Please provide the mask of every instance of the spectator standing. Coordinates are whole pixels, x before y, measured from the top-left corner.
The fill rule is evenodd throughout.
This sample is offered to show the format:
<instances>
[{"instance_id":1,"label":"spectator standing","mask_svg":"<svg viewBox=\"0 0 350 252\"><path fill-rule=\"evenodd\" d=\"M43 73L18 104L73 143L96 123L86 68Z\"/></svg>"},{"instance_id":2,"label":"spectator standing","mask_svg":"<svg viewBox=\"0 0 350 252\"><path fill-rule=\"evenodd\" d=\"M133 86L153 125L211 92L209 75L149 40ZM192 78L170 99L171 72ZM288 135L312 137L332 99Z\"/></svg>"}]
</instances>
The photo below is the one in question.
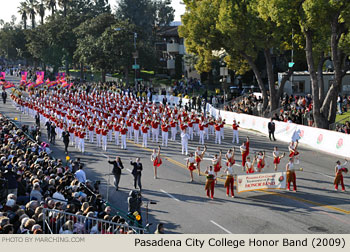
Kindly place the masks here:
<instances>
[{"instance_id":1,"label":"spectator standing","mask_svg":"<svg viewBox=\"0 0 350 252\"><path fill-rule=\"evenodd\" d=\"M65 154L68 154L68 150L70 135L69 131L66 128L65 131L62 132L62 137L65 148Z\"/></svg>"},{"instance_id":2,"label":"spectator standing","mask_svg":"<svg viewBox=\"0 0 350 252\"><path fill-rule=\"evenodd\" d=\"M36 126L40 128L40 116L39 111L35 116L35 120Z\"/></svg>"},{"instance_id":3,"label":"spectator standing","mask_svg":"<svg viewBox=\"0 0 350 252\"><path fill-rule=\"evenodd\" d=\"M47 135L49 142L51 138L51 125L52 125L51 121L47 121L45 124L47 131Z\"/></svg>"},{"instance_id":4,"label":"spectator standing","mask_svg":"<svg viewBox=\"0 0 350 252\"><path fill-rule=\"evenodd\" d=\"M271 118L271 120L268 124L269 138L271 142L272 140L272 136L273 138L273 140L276 141L274 134L275 130L275 123L273 122L273 118Z\"/></svg>"},{"instance_id":5,"label":"spectator standing","mask_svg":"<svg viewBox=\"0 0 350 252\"><path fill-rule=\"evenodd\" d=\"M2 94L3 104L6 104L7 94L8 93L4 90L3 89Z\"/></svg>"}]
</instances>

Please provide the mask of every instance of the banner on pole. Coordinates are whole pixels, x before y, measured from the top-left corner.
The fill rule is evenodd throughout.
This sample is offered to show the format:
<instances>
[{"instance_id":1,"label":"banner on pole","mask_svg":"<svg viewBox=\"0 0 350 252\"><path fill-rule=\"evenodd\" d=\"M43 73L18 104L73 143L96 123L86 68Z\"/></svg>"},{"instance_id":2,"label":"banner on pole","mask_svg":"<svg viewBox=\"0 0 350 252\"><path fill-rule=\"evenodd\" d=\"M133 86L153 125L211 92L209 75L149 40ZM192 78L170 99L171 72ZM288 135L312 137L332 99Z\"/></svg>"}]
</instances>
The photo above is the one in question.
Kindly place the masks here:
<instances>
[{"instance_id":1,"label":"banner on pole","mask_svg":"<svg viewBox=\"0 0 350 252\"><path fill-rule=\"evenodd\" d=\"M257 173L237 176L237 192L239 193L248 191L252 191L270 189L285 189L286 187L286 172L277 172L275 173Z\"/></svg>"}]
</instances>

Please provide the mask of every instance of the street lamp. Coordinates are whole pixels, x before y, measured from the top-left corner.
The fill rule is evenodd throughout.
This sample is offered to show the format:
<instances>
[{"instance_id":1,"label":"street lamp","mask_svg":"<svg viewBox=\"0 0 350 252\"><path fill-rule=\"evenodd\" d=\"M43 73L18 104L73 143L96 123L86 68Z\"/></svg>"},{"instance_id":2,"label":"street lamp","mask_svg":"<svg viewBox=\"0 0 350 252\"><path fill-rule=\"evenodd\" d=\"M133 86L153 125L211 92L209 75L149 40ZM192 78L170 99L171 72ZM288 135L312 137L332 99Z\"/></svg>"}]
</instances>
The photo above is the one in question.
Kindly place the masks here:
<instances>
[{"instance_id":1,"label":"street lamp","mask_svg":"<svg viewBox=\"0 0 350 252\"><path fill-rule=\"evenodd\" d=\"M134 36L134 47L135 53L133 55L134 61L134 65L133 67L135 71L135 79L134 81L136 91L138 89L137 84L137 60L138 56L136 44L137 34L136 32L133 32ZM120 31L125 29L119 27L114 29L116 31Z\"/></svg>"}]
</instances>

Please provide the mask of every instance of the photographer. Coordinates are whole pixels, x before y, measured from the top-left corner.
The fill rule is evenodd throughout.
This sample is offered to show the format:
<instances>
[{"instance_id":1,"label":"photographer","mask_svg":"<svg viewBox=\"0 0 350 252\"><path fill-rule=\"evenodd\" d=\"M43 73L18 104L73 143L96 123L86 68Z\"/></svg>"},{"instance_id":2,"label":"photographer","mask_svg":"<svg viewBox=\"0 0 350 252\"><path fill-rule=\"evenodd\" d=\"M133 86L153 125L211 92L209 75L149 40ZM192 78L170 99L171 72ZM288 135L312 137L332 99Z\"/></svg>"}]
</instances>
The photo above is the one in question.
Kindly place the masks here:
<instances>
[{"instance_id":1,"label":"photographer","mask_svg":"<svg viewBox=\"0 0 350 252\"><path fill-rule=\"evenodd\" d=\"M136 217L135 214L139 214L141 218L137 221L139 225L142 225L141 209L142 203L141 193L135 190L131 190L133 191L130 191L128 199L128 213L130 218L133 219Z\"/></svg>"}]
</instances>

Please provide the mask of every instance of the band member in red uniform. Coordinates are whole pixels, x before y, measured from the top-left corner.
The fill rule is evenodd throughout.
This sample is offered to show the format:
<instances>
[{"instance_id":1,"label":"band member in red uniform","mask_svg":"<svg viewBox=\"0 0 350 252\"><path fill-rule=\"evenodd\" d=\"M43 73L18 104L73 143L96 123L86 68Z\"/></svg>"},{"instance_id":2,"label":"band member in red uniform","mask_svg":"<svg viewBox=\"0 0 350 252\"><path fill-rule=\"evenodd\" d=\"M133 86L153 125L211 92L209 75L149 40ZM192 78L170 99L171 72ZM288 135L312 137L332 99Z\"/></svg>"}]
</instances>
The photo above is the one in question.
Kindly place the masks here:
<instances>
[{"instance_id":1,"label":"band member in red uniform","mask_svg":"<svg viewBox=\"0 0 350 252\"><path fill-rule=\"evenodd\" d=\"M91 122L88 127L89 133L89 142L92 143L93 143L94 139L94 126Z\"/></svg>"},{"instance_id":2,"label":"band member in red uniform","mask_svg":"<svg viewBox=\"0 0 350 252\"><path fill-rule=\"evenodd\" d=\"M190 175L191 179L190 182L193 182L193 170L197 169L195 167L195 156L194 158L193 153L190 153L188 160L187 158L187 163L186 165L189 171L190 171Z\"/></svg>"},{"instance_id":3,"label":"band member in red uniform","mask_svg":"<svg viewBox=\"0 0 350 252\"><path fill-rule=\"evenodd\" d=\"M102 149L105 151L107 151L107 136L109 131L107 126L105 126L102 130L101 132L102 136Z\"/></svg>"},{"instance_id":4,"label":"band member in red uniform","mask_svg":"<svg viewBox=\"0 0 350 252\"><path fill-rule=\"evenodd\" d=\"M173 117L170 122L171 132L171 140L174 141L175 141L176 137L177 130L177 126L176 121Z\"/></svg>"},{"instance_id":5,"label":"band member in red uniform","mask_svg":"<svg viewBox=\"0 0 350 252\"><path fill-rule=\"evenodd\" d=\"M153 154L151 156L151 161L153 162L154 172L154 179L155 179L159 178L157 176L157 167L159 167L162 163L162 161L160 157L160 149L161 149L159 145L158 149L158 153L156 149L153 150Z\"/></svg>"},{"instance_id":6,"label":"band member in red uniform","mask_svg":"<svg viewBox=\"0 0 350 252\"><path fill-rule=\"evenodd\" d=\"M278 164L279 164L281 159L285 156L285 153L284 153L281 155L279 155L279 152L277 146L274 147L273 155L274 161L273 160L274 165L274 169L276 172L278 168Z\"/></svg>"},{"instance_id":7,"label":"band member in red uniform","mask_svg":"<svg viewBox=\"0 0 350 252\"><path fill-rule=\"evenodd\" d=\"M159 122L156 120L155 115L151 123L152 129L152 142L156 141L158 144L159 128Z\"/></svg>"},{"instance_id":8,"label":"band member in red uniform","mask_svg":"<svg viewBox=\"0 0 350 252\"><path fill-rule=\"evenodd\" d=\"M115 124L113 126L115 138L115 143L118 147L119 144L119 142L120 128L121 128L119 124L117 123L119 122L115 122Z\"/></svg>"},{"instance_id":9,"label":"band member in red uniform","mask_svg":"<svg viewBox=\"0 0 350 252\"><path fill-rule=\"evenodd\" d=\"M221 144L221 129L220 125L221 126L220 122L216 122L215 127L214 125L215 129L215 144Z\"/></svg>"},{"instance_id":10,"label":"band member in red uniform","mask_svg":"<svg viewBox=\"0 0 350 252\"><path fill-rule=\"evenodd\" d=\"M197 150L195 152L195 156L196 166L198 170L198 174L200 177L200 163L203 159L205 153L207 149L207 147L205 146L203 151L201 153L200 148L201 147L197 147Z\"/></svg>"},{"instance_id":11,"label":"band member in red uniform","mask_svg":"<svg viewBox=\"0 0 350 252\"><path fill-rule=\"evenodd\" d=\"M343 172L346 173L348 172L348 169L344 167L347 163L347 162L346 158L344 164L341 165L340 161L337 161L336 163L337 165L335 167L335 176L334 183L335 189L337 192L339 183L341 184L342 190L343 191L345 191L345 188L343 178Z\"/></svg>"},{"instance_id":12,"label":"band member in red uniform","mask_svg":"<svg viewBox=\"0 0 350 252\"><path fill-rule=\"evenodd\" d=\"M81 129L81 131L79 133L80 142L79 143L79 148L78 148L83 154L85 151L85 138L86 134L85 129Z\"/></svg>"},{"instance_id":13,"label":"band member in red uniform","mask_svg":"<svg viewBox=\"0 0 350 252\"><path fill-rule=\"evenodd\" d=\"M257 172L262 172L262 170L265 166L265 151L261 152L260 151L256 157L257 161Z\"/></svg>"},{"instance_id":14,"label":"band member in red uniform","mask_svg":"<svg viewBox=\"0 0 350 252\"><path fill-rule=\"evenodd\" d=\"M295 163L298 164L299 162L298 157L299 153L297 149L298 145L298 139L294 145L294 142L291 142L289 146L289 153L290 151L289 157L294 157L295 159Z\"/></svg>"},{"instance_id":15,"label":"band member in red uniform","mask_svg":"<svg viewBox=\"0 0 350 252\"><path fill-rule=\"evenodd\" d=\"M290 157L289 160L289 161L286 166L287 188L287 190L290 190L290 185L292 181L293 183L293 191L297 191L296 180L295 168L294 161L294 157Z\"/></svg>"},{"instance_id":16,"label":"band member in red uniform","mask_svg":"<svg viewBox=\"0 0 350 252\"><path fill-rule=\"evenodd\" d=\"M242 168L244 171L245 167L246 159L249 154L249 139L248 136L246 142L242 142L244 143L240 146L240 150L242 155Z\"/></svg>"},{"instance_id":17,"label":"band member in red uniform","mask_svg":"<svg viewBox=\"0 0 350 252\"><path fill-rule=\"evenodd\" d=\"M224 186L226 189L226 196L229 196L230 189L231 191L231 197L234 198L234 167L233 169L234 163L228 162L228 166L227 167L224 171L226 174L226 180Z\"/></svg>"},{"instance_id":18,"label":"band member in red uniform","mask_svg":"<svg viewBox=\"0 0 350 252\"><path fill-rule=\"evenodd\" d=\"M147 148L147 144L148 134L149 129L148 124L147 126L145 119L142 126L141 125L141 130L143 138L143 142L142 147L143 147Z\"/></svg>"},{"instance_id":19,"label":"band member in red uniform","mask_svg":"<svg viewBox=\"0 0 350 252\"><path fill-rule=\"evenodd\" d=\"M101 147L101 132L102 130L97 124L95 129L96 135L97 147Z\"/></svg>"},{"instance_id":20,"label":"band member in red uniform","mask_svg":"<svg viewBox=\"0 0 350 252\"><path fill-rule=\"evenodd\" d=\"M125 124L121 127L120 131L121 137L121 149L125 149L127 148L126 145L126 140L128 129L127 129Z\"/></svg>"},{"instance_id":21,"label":"band member in red uniform","mask_svg":"<svg viewBox=\"0 0 350 252\"><path fill-rule=\"evenodd\" d=\"M245 166L246 167L244 167L247 174L254 173L254 165L256 161L256 159L255 157L252 163L251 160L249 156L246 159Z\"/></svg>"},{"instance_id":22,"label":"band member in red uniform","mask_svg":"<svg viewBox=\"0 0 350 252\"><path fill-rule=\"evenodd\" d=\"M199 126L198 124L199 130L199 144L205 145L204 144L204 139L205 135L204 126L204 121L200 121Z\"/></svg>"},{"instance_id":23,"label":"band member in red uniform","mask_svg":"<svg viewBox=\"0 0 350 252\"><path fill-rule=\"evenodd\" d=\"M134 134L134 143L139 144L139 134L140 136L139 131L140 126L139 122L135 121L133 124ZM136 121L136 118L135 119Z\"/></svg>"},{"instance_id":24,"label":"band member in red uniform","mask_svg":"<svg viewBox=\"0 0 350 252\"><path fill-rule=\"evenodd\" d=\"M233 127L233 138L232 143L235 143L235 139L237 144L239 144L239 138L238 129L239 125L236 123L236 120L233 120L232 129Z\"/></svg>"},{"instance_id":25,"label":"band member in red uniform","mask_svg":"<svg viewBox=\"0 0 350 252\"><path fill-rule=\"evenodd\" d=\"M168 142L168 134L169 124L168 126L167 121L164 121L161 126L162 134L162 146L168 147L167 146Z\"/></svg>"},{"instance_id":26,"label":"band member in red uniform","mask_svg":"<svg viewBox=\"0 0 350 252\"><path fill-rule=\"evenodd\" d=\"M215 171L213 171L213 166L209 166L205 172L205 174L207 174L206 184L205 185L205 189L207 193L207 197L213 199L214 197L214 190L216 178Z\"/></svg>"},{"instance_id":27,"label":"band member in red uniform","mask_svg":"<svg viewBox=\"0 0 350 252\"><path fill-rule=\"evenodd\" d=\"M234 147L233 149L229 149L227 153L225 155L226 161L227 159L226 166L229 167L230 167L234 165L235 163L234 155L235 149Z\"/></svg>"},{"instance_id":28,"label":"band member in red uniform","mask_svg":"<svg viewBox=\"0 0 350 252\"><path fill-rule=\"evenodd\" d=\"M217 176L217 174L220 170L222 168L221 164L222 158L222 152L220 149L219 157L216 153L215 155L213 159L212 158L212 163L214 167L214 171L216 176Z\"/></svg>"}]
</instances>

